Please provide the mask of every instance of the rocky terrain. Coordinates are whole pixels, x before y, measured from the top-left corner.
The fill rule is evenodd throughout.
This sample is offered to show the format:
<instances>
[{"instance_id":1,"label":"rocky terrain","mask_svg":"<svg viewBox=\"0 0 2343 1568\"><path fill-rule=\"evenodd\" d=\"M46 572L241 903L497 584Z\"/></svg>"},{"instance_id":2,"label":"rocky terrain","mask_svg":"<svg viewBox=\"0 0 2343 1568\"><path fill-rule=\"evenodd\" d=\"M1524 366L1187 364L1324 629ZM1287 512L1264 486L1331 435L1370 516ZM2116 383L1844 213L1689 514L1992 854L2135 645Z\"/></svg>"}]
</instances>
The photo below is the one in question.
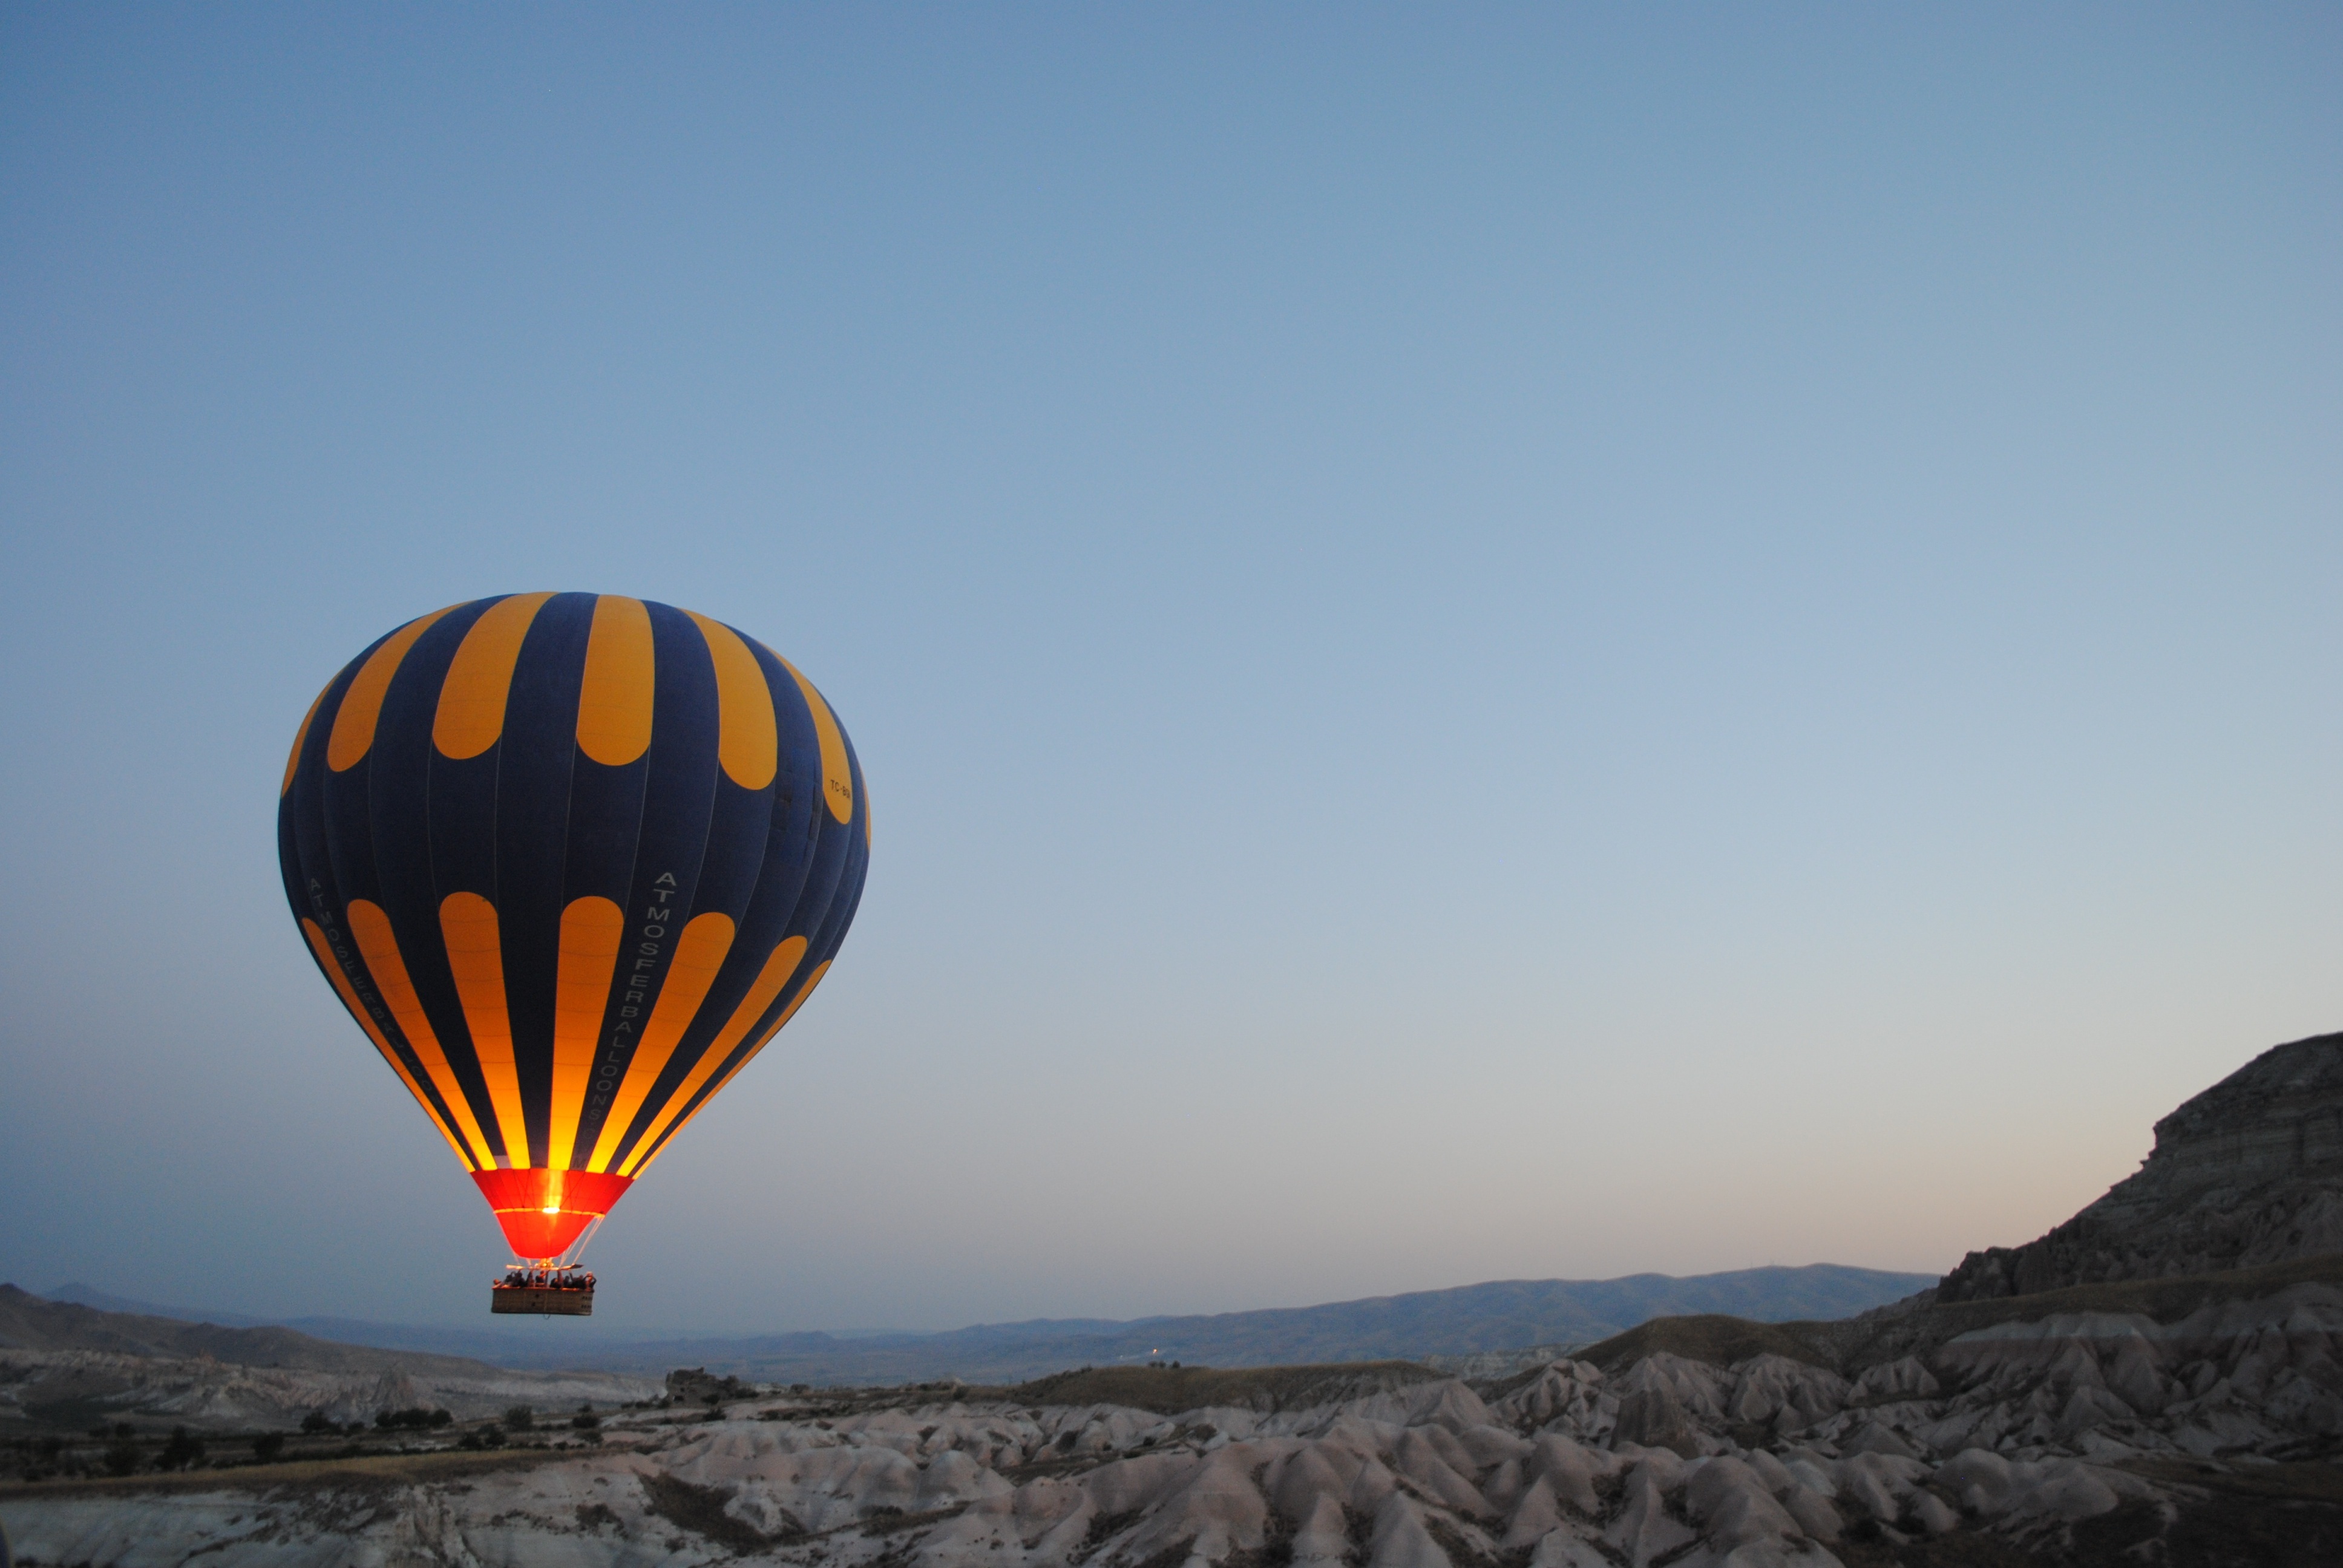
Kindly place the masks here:
<instances>
[{"instance_id":1,"label":"rocky terrain","mask_svg":"<svg viewBox=\"0 0 2343 1568\"><path fill-rule=\"evenodd\" d=\"M991 1389L953 1384L783 1392L701 1372L672 1374L657 1401L582 1412L554 1431L453 1416L429 1432L316 1434L306 1451L246 1450L267 1433L216 1437L207 1470L187 1450L116 1435L119 1475L97 1472L97 1438L18 1452L27 1480L0 1486L0 1514L24 1563L57 1565L789 1563L799 1568L1822 1568L1893 1564L2321 1564L2343 1563L2343 1249L2320 1249L2315 1221L2338 1191L2328 1126L2343 1098L2331 1036L2273 1050L2166 1120L2144 1171L2035 1248L1974 1256L1938 1287L1850 1319L1773 1323L1721 1314L1667 1317L1501 1377L1502 1359L1241 1369L1108 1367ZM56 1363L7 1360L0 1379L28 1413ZM289 1368L220 1368L220 1390ZM125 1353L28 1350L5 1358Z\"/></svg>"},{"instance_id":2,"label":"rocky terrain","mask_svg":"<svg viewBox=\"0 0 2343 1568\"><path fill-rule=\"evenodd\" d=\"M2026 1246L1973 1251L1939 1286L1938 1300L1961 1301L2033 1294L2072 1285L2211 1272L2343 1252L2343 1033L2316 1037L2274 1048L2156 1123L2154 1149L2138 1171L2065 1223Z\"/></svg>"},{"instance_id":3,"label":"rocky terrain","mask_svg":"<svg viewBox=\"0 0 2343 1568\"><path fill-rule=\"evenodd\" d=\"M2325 1453L2338 1431L2332 1358L2343 1326L2343 1290L2298 1285L2283 1301L2159 1334L2139 1322L2049 1322L2037 1332L1961 1335L1937 1353L1845 1372L1766 1352L1725 1365L1655 1350L1607 1369L1596 1360L1562 1360L1500 1386L1473 1386L1403 1364L1217 1373L1131 1369L1069 1375L1012 1391L928 1390L755 1400L611 1415L586 1450L420 1455L335 1466L285 1465L135 1483L55 1482L0 1492L0 1511L26 1563L694 1564L741 1560L798 1564L1141 1568L1308 1563L1388 1568L1641 1568L2023 1560L2329 1563L2343 1542L2343 1500L2239 1498L2271 1470L2223 1458L2268 1441ZM1963 1541L1968 1556L1898 1558ZM2204 1555L2234 1537L2251 1555Z\"/></svg>"},{"instance_id":4,"label":"rocky terrain","mask_svg":"<svg viewBox=\"0 0 2343 1568\"><path fill-rule=\"evenodd\" d=\"M511 1371L461 1358L392 1352L330 1343L282 1328L226 1328L108 1312L49 1301L0 1284L0 1440L26 1441L101 1422L144 1427L167 1423L204 1430L289 1428L318 1411L337 1422L367 1422L385 1409L443 1408L457 1417L487 1415L519 1403L568 1410L584 1402L614 1405L658 1393L653 1381L604 1373Z\"/></svg>"}]
</instances>

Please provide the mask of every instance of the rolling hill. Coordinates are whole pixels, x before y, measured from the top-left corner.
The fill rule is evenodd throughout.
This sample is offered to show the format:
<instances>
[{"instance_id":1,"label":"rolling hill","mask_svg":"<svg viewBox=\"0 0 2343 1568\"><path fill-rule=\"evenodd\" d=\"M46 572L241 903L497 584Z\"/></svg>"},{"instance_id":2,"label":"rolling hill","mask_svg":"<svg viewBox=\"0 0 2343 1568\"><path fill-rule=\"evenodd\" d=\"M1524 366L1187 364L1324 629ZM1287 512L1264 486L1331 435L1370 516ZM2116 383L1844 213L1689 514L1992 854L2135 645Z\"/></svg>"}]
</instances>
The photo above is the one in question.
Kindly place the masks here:
<instances>
[{"instance_id":1,"label":"rolling hill","mask_svg":"<svg viewBox=\"0 0 2343 1568\"><path fill-rule=\"evenodd\" d=\"M1125 1321L1045 1319L930 1333L843 1334L800 1332L757 1336L680 1336L627 1340L590 1333L533 1346L486 1330L377 1324L340 1319L289 1319L283 1325L325 1341L461 1356L511 1367L589 1367L641 1373L692 1365L774 1383L880 1383L954 1376L973 1382L1013 1382L1076 1366L1162 1359L1229 1367L1459 1356L1601 1341L1658 1316L1720 1313L1763 1322L1841 1318L1902 1298L1936 1282L1932 1276L1817 1264L1747 1270L1683 1278L1647 1273L1604 1281L1509 1281L1302 1307ZM156 1316L168 1310L68 1286L55 1294Z\"/></svg>"}]
</instances>

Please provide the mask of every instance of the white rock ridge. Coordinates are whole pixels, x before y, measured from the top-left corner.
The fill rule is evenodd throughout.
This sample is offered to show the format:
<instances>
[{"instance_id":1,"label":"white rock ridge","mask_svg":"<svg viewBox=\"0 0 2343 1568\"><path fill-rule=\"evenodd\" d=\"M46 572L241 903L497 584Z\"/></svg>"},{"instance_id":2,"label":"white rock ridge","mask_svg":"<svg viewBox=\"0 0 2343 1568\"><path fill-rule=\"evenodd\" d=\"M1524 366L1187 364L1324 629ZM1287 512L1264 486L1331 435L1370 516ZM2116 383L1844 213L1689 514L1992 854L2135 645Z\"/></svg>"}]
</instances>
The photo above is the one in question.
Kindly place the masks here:
<instances>
[{"instance_id":1,"label":"white rock ridge","mask_svg":"<svg viewBox=\"0 0 2343 1568\"><path fill-rule=\"evenodd\" d=\"M1828 1568L1849 1533L1898 1539L1972 1527L2039 1538L2130 1503L2154 1513L2160 1493L2125 1471L2041 1445L1938 1448L1924 1435L1946 1421L1878 1414L1930 1404L1926 1370L1901 1368L1859 1383L1773 1356L1729 1369L1655 1354L1613 1379L1585 1362L1558 1361L1493 1400L1450 1379L1286 1412L1208 1406L1171 1416L1114 1404L1034 1406L1001 1401L880 1403L833 1415L809 1400L741 1402L685 1425L669 1414L628 1414L605 1427L605 1445L528 1466L433 1478L353 1475L271 1485L264 1470L116 1493L65 1485L0 1493L0 1509L22 1563L133 1568L195 1560L223 1565L629 1565L739 1561L840 1568L1471 1568L1512 1562L1535 1568Z\"/></svg>"},{"instance_id":2,"label":"white rock ridge","mask_svg":"<svg viewBox=\"0 0 2343 1568\"><path fill-rule=\"evenodd\" d=\"M135 1356L99 1351L0 1348L0 1419L35 1405L73 1400L129 1414L177 1420L198 1428L291 1426L310 1412L320 1411L338 1422L368 1421L378 1412L419 1406L446 1408L457 1418L491 1415L518 1402L548 1410L621 1403L656 1396L660 1386L652 1380L605 1373L512 1371L447 1360L461 1372L431 1371L429 1358L415 1358L420 1369L343 1372L254 1366L222 1361Z\"/></svg>"}]
</instances>

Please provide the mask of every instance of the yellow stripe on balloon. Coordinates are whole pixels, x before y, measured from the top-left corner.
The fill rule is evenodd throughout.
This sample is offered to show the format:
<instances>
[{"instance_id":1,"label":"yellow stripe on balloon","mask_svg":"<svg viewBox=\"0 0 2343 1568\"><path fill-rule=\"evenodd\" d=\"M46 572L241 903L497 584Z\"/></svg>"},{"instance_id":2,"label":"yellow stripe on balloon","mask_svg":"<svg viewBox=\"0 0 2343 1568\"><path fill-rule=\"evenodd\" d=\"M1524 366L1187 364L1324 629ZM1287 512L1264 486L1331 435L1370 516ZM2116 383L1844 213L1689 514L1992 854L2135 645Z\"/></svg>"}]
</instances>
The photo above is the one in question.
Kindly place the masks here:
<instances>
[{"instance_id":1,"label":"yellow stripe on balloon","mask_svg":"<svg viewBox=\"0 0 2343 1568\"><path fill-rule=\"evenodd\" d=\"M850 823L853 816L854 792L844 737L823 697L794 666L774 654L797 685L815 723L823 779L823 798L833 819L841 825Z\"/></svg>"},{"instance_id":2,"label":"yellow stripe on balloon","mask_svg":"<svg viewBox=\"0 0 2343 1568\"><path fill-rule=\"evenodd\" d=\"M280 790L280 796L289 792L296 776L306 739L325 696L333 683L329 680L314 699L299 727L287 764Z\"/></svg>"},{"instance_id":3,"label":"yellow stripe on balloon","mask_svg":"<svg viewBox=\"0 0 2343 1568\"><path fill-rule=\"evenodd\" d=\"M487 1167L495 1163L489 1145L418 1000L386 912L369 900L353 900L347 907L348 926L376 985L468 1142L476 1167Z\"/></svg>"},{"instance_id":4,"label":"yellow stripe on balloon","mask_svg":"<svg viewBox=\"0 0 2343 1568\"><path fill-rule=\"evenodd\" d=\"M552 596L550 592L511 596L498 602L479 617L465 635L445 676L435 713L433 738L437 751L454 760L481 755L494 746L501 734L513 674L524 638L537 613Z\"/></svg>"},{"instance_id":5,"label":"yellow stripe on balloon","mask_svg":"<svg viewBox=\"0 0 2343 1568\"><path fill-rule=\"evenodd\" d=\"M784 988L806 952L807 943L803 936L790 936L776 946L735 1011L668 1101L619 1169L619 1173L631 1176L668 1126L705 1081L719 1067Z\"/></svg>"},{"instance_id":6,"label":"yellow stripe on balloon","mask_svg":"<svg viewBox=\"0 0 2343 1568\"><path fill-rule=\"evenodd\" d=\"M590 895L572 901L563 911L559 938L548 1157L548 1166L556 1171L570 1168L599 1032L623 937L624 913L611 900Z\"/></svg>"},{"instance_id":7,"label":"yellow stripe on balloon","mask_svg":"<svg viewBox=\"0 0 2343 1568\"><path fill-rule=\"evenodd\" d=\"M740 638L728 627L694 612L685 611L700 629L711 656L718 689L719 722L719 758L726 775L745 789L761 789L770 783L777 769L778 735L772 696L762 668Z\"/></svg>"},{"instance_id":8,"label":"yellow stripe on balloon","mask_svg":"<svg viewBox=\"0 0 2343 1568\"><path fill-rule=\"evenodd\" d=\"M780 1031L817 988L831 965L827 960L809 974L803 988L759 1040L680 1122L646 1155L634 1161L633 1176L639 1179L649 1165L728 1085ZM654 1141L647 1138L644 1142L647 1147Z\"/></svg>"},{"instance_id":9,"label":"yellow stripe on balloon","mask_svg":"<svg viewBox=\"0 0 2343 1568\"><path fill-rule=\"evenodd\" d=\"M331 945L318 923L305 916L299 920L316 956L350 1014L357 1020L387 1062L469 1170L478 1168L461 1142L456 1138L361 1003L347 974L332 951Z\"/></svg>"},{"instance_id":10,"label":"yellow stripe on balloon","mask_svg":"<svg viewBox=\"0 0 2343 1568\"><path fill-rule=\"evenodd\" d=\"M410 648L436 621L460 606L451 606L407 624L386 639L367 660L344 693L328 741L327 764L334 772L346 771L362 759L369 750L387 687Z\"/></svg>"},{"instance_id":11,"label":"yellow stripe on balloon","mask_svg":"<svg viewBox=\"0 0 2343 1568\"><path fill-rule=\"evenodd\" d=\"M529 1169L529 1149L508 1010L497 910L488 900L470 892L457 892L442 900L439 916L444 943L474 1050L498 1121L505 1150L504 1165L513 1169Z\"/></svg>"},{"instance_id":12,"label":"yellow stripe on balloon","mask_svg":"<svg viewBox=\"0 0 2343 1568\"><path fill-rule=\"evenodd\" d=\"M608 766L624 766L639 758L650 744L654 708L656 663L654 634L647 608L640 600L619 596L599 596L597 600L586 655L576 729L578 745L592 761Z\"/></svg>"},{"instance_id":13,"label":"yellow stripe on balloon","mask_svg":"<svg viewBox=\"0 0 2343 1568\"><path fill-rule=\"evenodd\" d=\"M734 921L719 912L708 912L691 919L680 933L658 1000L605 1121L587 1170L606 1172L617 1149L699 1008L732 942L735 933Z\"/></svg>"}]
</instances>

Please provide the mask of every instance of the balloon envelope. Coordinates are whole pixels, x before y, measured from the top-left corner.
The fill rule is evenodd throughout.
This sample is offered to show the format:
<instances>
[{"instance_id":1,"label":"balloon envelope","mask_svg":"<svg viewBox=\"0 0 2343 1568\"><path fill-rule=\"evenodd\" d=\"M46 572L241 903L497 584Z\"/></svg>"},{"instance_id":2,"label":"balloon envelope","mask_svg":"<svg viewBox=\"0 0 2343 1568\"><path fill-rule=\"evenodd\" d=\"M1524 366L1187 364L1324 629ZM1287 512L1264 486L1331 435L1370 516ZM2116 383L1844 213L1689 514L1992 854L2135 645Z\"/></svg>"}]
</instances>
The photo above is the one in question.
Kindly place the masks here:
<instances>
[{"instance_id":1,"label":"balloon envelope","mask_svg":"<svg viewBox=\"0 0 2343 1568\"><path fill-rule=\"evenodd\" d=\"M773 651L718 621L658 603L614 596L539 593L473 600L410 621L367 647L327 684L301 724L282 783L278 830L285 888L309 950L359 1025L471 1172L520 1257L556 1258L620 1197L683 1126L776 1034L822 979L854 915L869 859L869 801L853 749L820 694Z\"/></svg>"}]
</instances>

